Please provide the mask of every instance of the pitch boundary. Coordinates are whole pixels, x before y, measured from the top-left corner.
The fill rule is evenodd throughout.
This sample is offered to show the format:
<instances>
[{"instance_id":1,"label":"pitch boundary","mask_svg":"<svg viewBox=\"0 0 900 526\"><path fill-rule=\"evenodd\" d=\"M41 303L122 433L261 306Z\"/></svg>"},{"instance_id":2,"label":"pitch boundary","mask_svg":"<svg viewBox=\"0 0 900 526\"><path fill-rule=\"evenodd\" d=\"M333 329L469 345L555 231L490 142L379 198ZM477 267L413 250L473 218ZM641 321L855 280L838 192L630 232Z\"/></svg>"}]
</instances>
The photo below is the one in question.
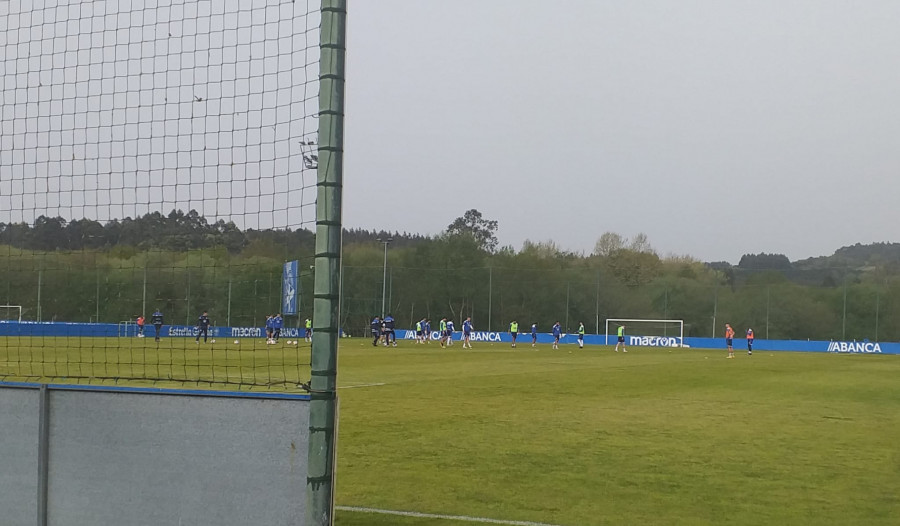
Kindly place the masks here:
<instances>
[{"instance_id":1,"label":"pitch boundary","mask_svg":"<svg viewBox=\"0 0 900 526\"><path fill-rule=\"evenodd\" d=\"M510 526L561 526L547 523L497 519L456 515L434 514L410 511L389 510L373 508L352 506L334 506L338 511L344 511L390 515L448 520L453 520L465 522L483 523Z\"/></svg>"}]
</instances>

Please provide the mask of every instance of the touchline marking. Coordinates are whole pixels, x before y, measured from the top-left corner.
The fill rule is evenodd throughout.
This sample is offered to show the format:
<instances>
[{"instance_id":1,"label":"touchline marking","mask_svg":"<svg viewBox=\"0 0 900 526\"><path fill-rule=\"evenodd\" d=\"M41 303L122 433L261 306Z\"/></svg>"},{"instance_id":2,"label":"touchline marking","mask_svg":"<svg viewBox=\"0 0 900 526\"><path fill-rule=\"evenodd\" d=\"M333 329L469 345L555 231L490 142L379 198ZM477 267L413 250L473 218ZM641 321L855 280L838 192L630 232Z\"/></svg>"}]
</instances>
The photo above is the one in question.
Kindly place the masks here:
<instances>
[{"instance_id":1,"label":"touchline marking","mask_svg":"<svg viewBox=\"0 0 900 526\"><path fill-rule=\"evenodd\" d=\"M341 386L337 387L340 389L345 388L356 388L363 387L378 386L382 386L387 384L385 383L369 383L367 384L361 384L353 385Z\"/></svg>"},{"instance_id":2,"label":"touchline marking","mask_svg":"<svg viewBox=\"0 0 900 526\"><path fill-rule=\"evenodd\" d=\"M347 506L335 506L335 509L342 511L360 512L413 517L420 518L428 518L493 524L513 526L560 526L546 523L526 521L505 520L476 517L452 515L432 514L408 511L387 510L363 507Z\"/></svg>"}]
</instances>

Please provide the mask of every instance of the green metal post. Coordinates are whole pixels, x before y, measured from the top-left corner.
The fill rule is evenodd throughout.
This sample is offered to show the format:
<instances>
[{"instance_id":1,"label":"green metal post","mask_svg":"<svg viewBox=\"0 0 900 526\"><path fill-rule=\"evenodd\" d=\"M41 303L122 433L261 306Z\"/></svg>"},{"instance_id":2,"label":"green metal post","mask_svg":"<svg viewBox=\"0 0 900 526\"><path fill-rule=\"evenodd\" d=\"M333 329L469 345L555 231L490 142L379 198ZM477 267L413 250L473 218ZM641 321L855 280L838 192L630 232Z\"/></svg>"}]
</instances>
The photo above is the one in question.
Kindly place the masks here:
<instances>
[{"instance_id":1,"label":"green metal post","mask_svg":"<svg viewBox=\"0 0 900 526\"><path fill-rule=\"evenodd\" d=\"M307 525L312 526L331 526L333 521L337 423L337 348L340 329L340 310L342 210L342 185L346 0L321 0L319 121L317 203L315 270L313 301L313 330L311 364L308 467L306 495Z\"/></svg>"},{"instance_id":2,"label":"green metal post","mask_svg":"<svg viewBox=\"0 0 900 526\"><path fill-rule=\"evenodd\" d=\"M488 313L488 331L491 331L491 327L492 303L492 267L489 267L489 290Z\"/></svg>"}]
</instances>

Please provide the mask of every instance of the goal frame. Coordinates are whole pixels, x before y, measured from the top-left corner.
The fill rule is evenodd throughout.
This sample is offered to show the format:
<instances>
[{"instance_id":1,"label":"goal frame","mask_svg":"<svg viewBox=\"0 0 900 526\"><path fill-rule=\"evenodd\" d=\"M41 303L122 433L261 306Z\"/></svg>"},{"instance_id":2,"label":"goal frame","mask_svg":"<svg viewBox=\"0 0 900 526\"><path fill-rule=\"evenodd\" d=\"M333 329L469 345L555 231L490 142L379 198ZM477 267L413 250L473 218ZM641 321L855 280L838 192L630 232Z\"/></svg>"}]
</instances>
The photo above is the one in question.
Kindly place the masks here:
<instances>
[{"instance_id":1,"label":"goal frame","mask_svg":"<svg viewBox=\"0 0 900 526\"><path fill-rule=\"evenodd\" d=\"M22 315L23 309L21 305L0 305L0 309L18 309L18 318L17 320L20 324L22 321ZM11 321L13 320L8 320Z\"/></svg>"},{"instance_id":2,"label":"goal frame","mask_svg":"<svg viewBox=\"0 0 900 526\"><path fill-rule=\"evenodd\" d=\"M610 335L609 331L610 323L626 323L637 322L660 323L667 323L678 324L679 332L678 338L679 340L679 347L684 347L684 320L668 319L628 319L608 318L605 322L605 345L609 345L609 339Z\"/></svg>"},{"instance_id":3,"label":"goal frame","mask_svg":"<svg viewBox=\"0 0 900 526\"><path fill-rule=\"evenodd\" d=\"M131 330L130 327L134 326L135 328L133 332L137 333L136 322L129 320L126 320L117 322L117 337L130 337L129 332Z\"/></svg>"}]
</instances>

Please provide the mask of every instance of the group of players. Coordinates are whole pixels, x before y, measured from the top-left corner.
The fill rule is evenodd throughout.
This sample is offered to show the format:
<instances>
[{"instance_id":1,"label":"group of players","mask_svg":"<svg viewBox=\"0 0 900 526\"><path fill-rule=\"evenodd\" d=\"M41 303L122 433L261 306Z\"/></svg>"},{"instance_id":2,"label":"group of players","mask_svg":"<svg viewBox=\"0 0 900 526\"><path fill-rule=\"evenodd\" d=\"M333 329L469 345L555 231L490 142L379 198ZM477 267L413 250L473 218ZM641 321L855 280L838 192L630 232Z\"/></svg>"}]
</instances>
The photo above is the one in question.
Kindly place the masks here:
<instances>
[{"instance_id":1,"label":"group of players","mask_svg":"<svg viewBox=\"0 0 900 526\"><path fill-rule=\"evenodd\" d=\"M389 314L382 318L376 315L371 322L371 331L373 336L372 345L396 346L395 319ZM454 323L452 319L442 318L439 323L439 340L441 349L453 345ZM416 344L425 344L432 341L431 319L426 317L416 323ZM463 348L472 348L471 337L474 327L469 316L463 323L462 332ZM734 358L733 341L735 333L730 324L725 324L725 335L728 352L728 358ZM617 341L614 352L628 352L625 345L625 325L619 325L617 329ZM558 349L560 339L563 335L560 323L558 320L553 326L551 332L553 338L552 349ZM509 326L509 333L511 337L511 347L516 347L519 330L519 323L514 319ZM752 348L754 340L754 334L752 329L748 328L746 332L748 355L752 355ZM578 343L580 349L584 346L585 327L583 322L579 322L578 333ZM531 343L534 348L537 343L538 332L536 323L531 324Z\"/></svg>"},{"instance_id":2,"label":"group of players","mask_svg":"<svg viewBox=\"0 0 900 526\"><path fill-rule=\"evenodd\" d=\"M370 326L373 338L372 345L376 346L380 345L396 347L395 320L391 314L386 314L383 319L377 315L373 317ZM424 318L416 323L416 344L424 344L431 340L431 319ZM440 344L442 348L453 344L452 337L454 330L453 321L443 317L440 321ZM469 340L472 331L471 320L467 319L464 325L464 332L465 338L463 346L471 347Z\"/></svg>"},{"instance_id":3,"label":"group of players","mask_svg":"<svg viewBox=\"0 0 900 526\"><path fill-rule=\"evenodd\" d=\"M734 359L733 340L735 335L735 331L727 322L725 325L725 336L728 353L727 358ZM746 332L746 338L748 351L747 355L752 355L752 348L754 340L754 334L752 328L748 328Z\"/></svg>"},{"instance_id":4,"label":"group of players","mask_svg":"<svg viewBox=\"0 0 900 526\"><path fill-rule=\"evenodd\" d=\"M553 338L552 349L559 349L559 344L560 338L564 335L562 331L560 322L556 321L551 330ZM620 325L618 329L618 340L615 349L618 353L621 346L623 352L626 352L624 335L625 325ZM516 348L518 332L518 322L514 320L510 323L509 330L512 341L511 347ZM577 331L579 348L583 348L586 330L583 322L579 322L578 333ZM531 328L532 347L536 347L538 331L536 323L532 323Z\"/></svg>"},{"instance_id":5,"label":"group of players","mask_svg":"<svg viewBox=\"0 0 900 526\"><path fill-rule=\"evenodd\" d=\"M380 345L396 347L395 320L391 314L386 314L383 319L377 315L373 317L370 326L373 338L372 345L376 346ZM447 318L442 318L439 323L440 346L444 348L453 345L454 322ZM416 344L425 344L432 340L431 319L426 317L416 323ZM474 328L470 318L466 318L463 324L463 348L472 348L470 339Z\"/></svg>"},{"instance_id":6,"label":"group of players","mask_svg":"<svg viewBox=\"0 0 900 526\"><path fill-rule=\"evenodd\" d=\"M384 346L397 346L395 330L395 321L391 314L387 314L383 319L376 315L371 322L371 329L373 336L372 346L377 346L380 340Z\"/></svg>"},{"instance_id":7,"label":"group of players","mask_svg":"<svg viewBox=\"0 0 900 526\"><path fill-rule=\"evenodd\" d=\"M396 346L395 319L389 314L382 318L377 315L373 317L370 326L373 338L372 345ZM453 336L455 329L453 320L445 317L440 320L438 333L441 348L445 348L453 345ZM416 344L426 344L432 340L431 319L426 317L416 323ZM472 349L471 338L474 328L471 318L467 317L463 323L462 332L462 347ZM552 349L559 349L559 342L563 334L560 323L558 320L553 326L551 332L554 339L552 345ZM519 331L519 323L514 319L509 326L509 332L512 342L510 347L516 348ZM621 345L622 352L626 352L624 334L625 326L621 325L618 329L618 340L614 351L618 352ZM578 340L579 348L583 348L584 344L585 328L584 323L580 321L578 331ZM538 332L536 323L532 323L531 327L532 347L536 347Z\"/></svg>"},{"instance_id":8,"label":"group of players","mask_svg":"<svg viewBox=\"0 0 900 526\"><path fill-rule=\"evenodd\" d=\"M278 313L279 314L267 315L265 323L266 344L274 344L278 343L284 323L282 315ZM195 340L199 345L201 336L205 344L208 340L209 329L211 324L207 311L203 311L198 318L196 327L197 335ZM162 327L164 324L164 314L157 308L151 317L151 323L155 330L155 341L159 342ZM145 337L144 333L145 319L142 315L137 317L136 322L138 330L137 337L141 338ZM305 342L311 342L312 334L312 320L306 317L305 324Z\"/></svg>"},{"instance_id":9,"label":"group of players","mask_svg":"<svg viewBox=\"0 0 900 526\"><path fill-rule=\"evenodd\" d=\"M283 326L283 318L281 313L267 316L265 324L266 336L266 344L278 344ZM305 318L305 342L311 342L312 334L312 322L310 318Z\"/></svg>"},{"instance_id":10,"label":"group of players","mask_svg":"<svg viewBox=\"0 0 900 526\"><path fill-rule=\"evenodd\" d=\"M160 310L156 309L151 317L151 323L155 330L155 341L159 342L162 327L164 323L164 316ZM145 325L145 319L143 315L139 315L136 320L136 324L138 329L137 337L141 338L145 337L144 331ZM202 318L208 314L204 311L200 318ZM208 329L208 322L207 327Z\"/></svg>"}]
</instances>

